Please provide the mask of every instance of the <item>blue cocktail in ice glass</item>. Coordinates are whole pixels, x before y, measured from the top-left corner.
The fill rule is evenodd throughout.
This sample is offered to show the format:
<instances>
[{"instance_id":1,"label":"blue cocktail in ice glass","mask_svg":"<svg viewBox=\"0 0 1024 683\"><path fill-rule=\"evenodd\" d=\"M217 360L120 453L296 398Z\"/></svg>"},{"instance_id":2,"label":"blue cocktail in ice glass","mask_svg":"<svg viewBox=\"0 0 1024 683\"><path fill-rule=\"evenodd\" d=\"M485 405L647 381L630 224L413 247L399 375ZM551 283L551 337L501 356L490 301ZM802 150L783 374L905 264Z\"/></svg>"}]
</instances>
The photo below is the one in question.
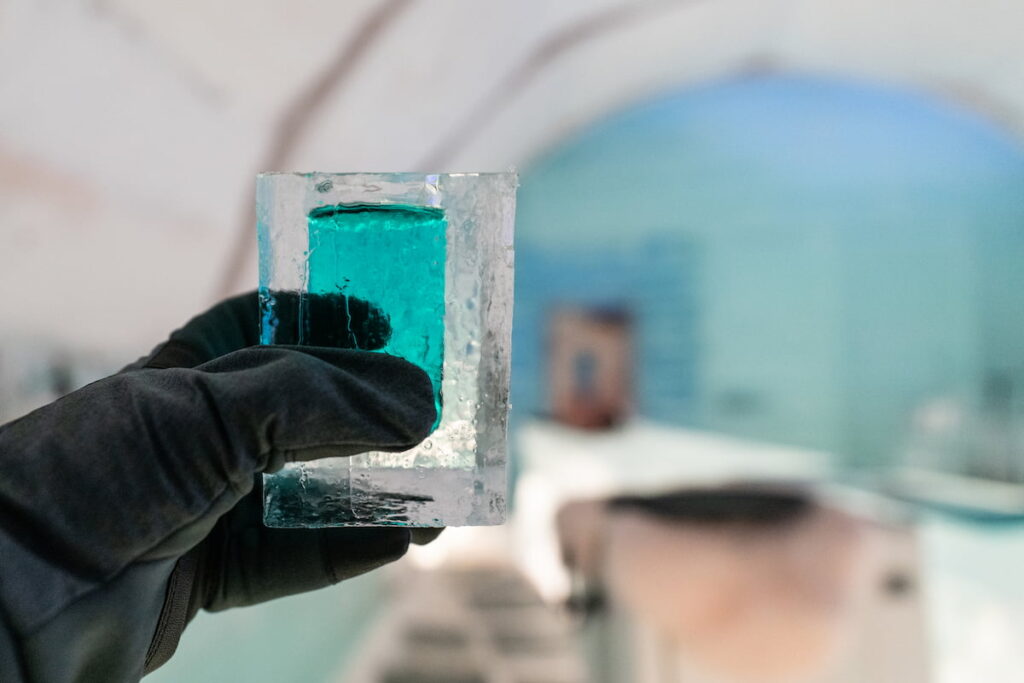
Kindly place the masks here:
<instances>
[{"instance_id":1,"label":"blue cocktail in ice glass","mask_svg":"<svg viewBox=\"0 0 1024 683\"><path fill-rule=\"evenodd\" d=\"M438 416L432 435L421 445L403 453L377 453L294 464L264 479L265 522L271 526L401 525L444 526L495 524L504 521L508 360L512 296L512 238L516 181L514 174L372 174L274 173L257 177L262 343L331 345L397 355L423 368L432 381Z\"/></svg>"}]
</instances>

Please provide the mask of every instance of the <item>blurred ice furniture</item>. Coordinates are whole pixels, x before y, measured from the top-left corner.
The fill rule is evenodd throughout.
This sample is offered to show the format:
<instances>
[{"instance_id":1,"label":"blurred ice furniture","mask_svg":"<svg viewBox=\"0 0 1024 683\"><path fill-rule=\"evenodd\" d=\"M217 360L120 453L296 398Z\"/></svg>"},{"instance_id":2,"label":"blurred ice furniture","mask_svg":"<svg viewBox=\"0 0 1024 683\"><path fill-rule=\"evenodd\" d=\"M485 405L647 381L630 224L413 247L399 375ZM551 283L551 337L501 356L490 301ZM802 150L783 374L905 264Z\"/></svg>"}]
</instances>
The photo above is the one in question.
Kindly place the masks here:
<instances>
[{"instance_id":1,"label":"blurred ice furniture","mask_svg":"<svg viewBox=\"0 0 1024 683\"><path fill-rule=\"evenodd\" d=\"M929 680L917 535L905 519L869 505L857 506L830 491L833 459L824 453L768 444L634 419L615 430L596 433L541 421L524 424L516 436L524 471L517 489L515 532L522 566L548 600L574 605L584 617L582 634L594 683L760 683L765 681L919 683Z\"/></svg>"}]
</instances>

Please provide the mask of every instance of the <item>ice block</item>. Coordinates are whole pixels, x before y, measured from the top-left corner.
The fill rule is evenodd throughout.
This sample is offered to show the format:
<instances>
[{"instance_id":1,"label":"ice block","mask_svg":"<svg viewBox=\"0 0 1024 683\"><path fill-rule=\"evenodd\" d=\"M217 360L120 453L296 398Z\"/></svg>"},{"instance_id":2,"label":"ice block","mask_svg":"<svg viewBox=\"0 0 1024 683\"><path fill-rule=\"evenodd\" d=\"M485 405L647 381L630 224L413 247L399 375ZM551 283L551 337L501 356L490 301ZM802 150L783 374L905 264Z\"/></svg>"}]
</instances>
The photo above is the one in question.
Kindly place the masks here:
<instances>
[{"instance_id":1,"label":"ice block","mask_svg":"<svg viewBox=\"0 0 1024 683\"><path fill-rule=\"evenodd\" d=\"M327 344L397 355L422 367L433 381L439 414L433 434L420 446L402 453L373 453L292 465L264 479L264 519L267 526L290 527L403 525L408 526L450 526L500 524L505 518L506 445L513 264L513 233L516 180L515 174L381 174L267 173L257 178L257 210L260 259L261 341L267 344ZM346 305L324 305L340 298Z\"/></svg>"}]
</instances>

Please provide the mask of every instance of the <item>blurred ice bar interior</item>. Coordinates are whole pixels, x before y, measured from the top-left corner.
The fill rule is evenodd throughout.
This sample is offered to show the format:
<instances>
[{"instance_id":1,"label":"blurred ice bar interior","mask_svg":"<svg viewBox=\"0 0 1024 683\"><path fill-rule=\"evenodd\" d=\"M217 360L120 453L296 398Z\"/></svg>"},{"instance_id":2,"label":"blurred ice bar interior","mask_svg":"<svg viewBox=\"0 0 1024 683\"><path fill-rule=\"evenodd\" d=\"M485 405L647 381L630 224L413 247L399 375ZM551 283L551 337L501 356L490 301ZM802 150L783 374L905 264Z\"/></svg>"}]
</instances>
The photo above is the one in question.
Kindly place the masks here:
<instances>
[{"instance_id":1,"label":"blurred ice bar interior","mask_svg":"<svg viewBox=\"0 0 1024 683\"><path fill-rule=\"evenodd\" d=\"M9 419L134 359L204 305L256 282L251 177L265 168L519 169L511 393L509 525L450 531L395 566L309 596L196 618L174 659L146 681L462 682L498 683L1017 682L1024 670L1024 256L1024 3L748 0L476 3L385 0L297 5L231 2L218 12L197 4L47 3L13 0L3 6L0 132L0 277L6 288L0 355L0 418Z\"/></svg>"}]
</instances>

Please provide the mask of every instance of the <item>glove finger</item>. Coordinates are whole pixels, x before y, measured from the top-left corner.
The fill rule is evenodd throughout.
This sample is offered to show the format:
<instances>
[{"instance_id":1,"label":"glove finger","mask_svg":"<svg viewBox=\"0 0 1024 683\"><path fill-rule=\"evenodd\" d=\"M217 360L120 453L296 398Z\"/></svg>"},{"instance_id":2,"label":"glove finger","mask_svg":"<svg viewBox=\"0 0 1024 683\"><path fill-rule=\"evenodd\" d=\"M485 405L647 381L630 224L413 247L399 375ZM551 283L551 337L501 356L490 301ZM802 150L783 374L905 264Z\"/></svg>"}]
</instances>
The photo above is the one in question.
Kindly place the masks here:
<instances>
[{"instance_id":1,"label":"glove finger","mask_svg":"<svg viewBox=\"0 0 1024 683\"><path fill-rule=\"evenodd\" d=\"M434 541L445 529L445 527L436 527L432 528L410 528L411 543L418 545L426 545Z\"/></svg>"},{"instance_id":2,"label":"glove finger","mask_svg":"<svg viewBox=\"0 0 1024 683\"><path fill-rule=\"evenodd\" d=\"M200 399L209 410L197 413L182 406L181 414L200 423L196 426L220 435L219 445L231 445L217 451L237 460L226 464L224 469L243 476L255 471L273 472L290 462L351 455L371 450L404 451L427 437L436 417L432 385L425 371L403 359L386 354L318 347L271 347L246 348L200 366L194 371L165 370L153 376L154 381L177 386L183 400Z\"/></svg>"},{"instance_id":3,"label":"glove finger","mask_svg":"<svg viewBox=\"0 0 1024 683\"><path fill-rule=\"evenodd\" d=\"M258 293L253 291L226 300L197 316L177 330L148 356L125 369L182 367L191 368L237 350L259 344L260 313L272 319L277 341L286 340L305 345L370 350L384 348L391 336L390 320L385 312L367 301L339 294L301 294L294 292L273 292L272 307L265 300L262 312Z\"/></svg>"},{"instance_id":4,"label":"glove finger","mask_svg":"<svg viewBox=\"0 0 1024 683\"><path fill-rule=\"evenodd\" d=\"M225 567L225 591L205 605L212 611L264 602L276 598L316 590L365 573L400 559L409 548L410 534L407 529L383 527L303 529L266 529L265 538L251 553L241 553L239 561Z\"/></svg>"},{"instance_id":5,"label":"glove finger","mask_svg":"<svg viewBox=\"0 0 1024 683\"><path fill-rule=\"evenodd\" d=\"M178 406L187 423L169 434L217 434L214 444L199 457L184 442L169 450L177 457L176 469L192 473L186 483L201 490L200 496L185 488L182 502L217 501L203 512L203 523L167 539L159 554L185 551L205 535L214 521L251 490L253 472L275 472L287 463L329 457L342 457L372 450L403 451L424 440L434 423L435 411L432 386L427 375L419 368L399 358L383 354L315 347L254 347L233 353L200 366L193 372L164 369L157 374L161 380L184 372L189 379L202 378L197 393L184 392L183 400L204 402L207 409L191 416L184 405ZM165 493L169 499L179 494L180 489L174 486Z\"/></svg>"},{"instance_id":6,"label":"glove finger","mask_svg":"<svg viewBox=\"0 0 1024 683\"><path fill-rule=\"evenodd\" d=\"M372 570L402 557L411 543L427 544L441 534L442 528L355 527L343 528L268 528L262 522L262 481L257 477L252 491L219 521L214 530L197 549L201 556L193 609L204 608L213 611L263 602L275 598L321 588Z\"/></svg>"},{"instance_id":7,"label":"glove finger","mask_svg":"<svg viewBox=\"0 0 1024 683\"><path fill-rule=\"evenodd\" d=\"M261 508L259 495L250 495L229 515L222 519L214 533L202 544L203 567L199 574L204 584L197 587L203 608L214 611L259 603L276 598L318 589L361 574L396 560L406 553L410 540L409 529L390 527L296 529L267 528L261 522Z\"/></svg>"},{"instance_id":8,"label":"glove finger","mask_svg":"<svg viewBox=\"0 0 1024 683\"><path fill-rule=\"evenodd\" d=\"M74 564L84 573L110 576L131 561L175 556L192 547L208 533L217 519L253 488L253 473L279 468L287 461L349 455L369 450L402 451L426 437L435 417L432 387L426 373L408 362L385 354L336 349L253 347L224 356L194 369L141 370L101 380L4 428L0 459L17 456L23 461L0 480L0 496L14 524L60 564Z\"/></svg>"},{"instance_id":9,"label":"glove finger","mask_svg":"<svg viewBox=\"0 0 1024 683\"><path fill-rule=\"evenodd\" d=\"M330 294L302 293L275 290L265 301L262 313L274 330L274 343L368 350L382 349L391 338L392 330L388 314L370 302L336 293Z\"/></svg>"}]
</instances>

